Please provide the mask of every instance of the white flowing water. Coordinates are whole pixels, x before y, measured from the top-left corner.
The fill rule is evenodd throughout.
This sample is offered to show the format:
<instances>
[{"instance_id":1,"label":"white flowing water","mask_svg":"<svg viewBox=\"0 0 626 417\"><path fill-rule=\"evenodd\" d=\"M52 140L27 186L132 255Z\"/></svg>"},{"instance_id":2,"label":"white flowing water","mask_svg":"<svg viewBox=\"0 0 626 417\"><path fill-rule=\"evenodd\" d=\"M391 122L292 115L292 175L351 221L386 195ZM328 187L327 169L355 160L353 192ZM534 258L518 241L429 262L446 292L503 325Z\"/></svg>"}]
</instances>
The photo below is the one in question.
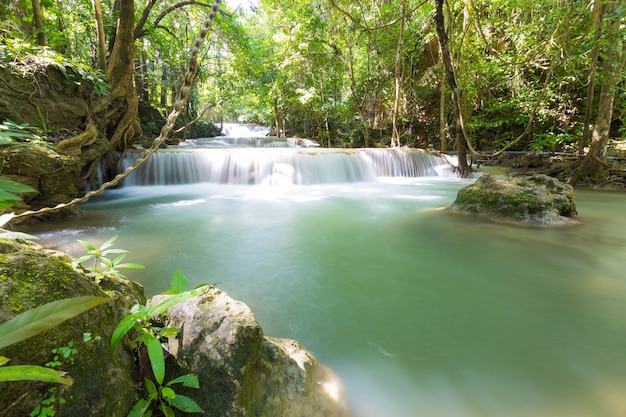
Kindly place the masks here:
<instances>
[{"instance_id":1,"label":"white flowing water","mask_svg":"<svg viewBox=\"0 0 626 417\"><path fill-rule=\"evenodd\" d=\"M147 269L126 274L144 284L148 296L167 289L173 272L180 266L192 285L211 282L251 307L267 335L296 339L339 374L344 383L353 417L626 417L626 239L626 194L577 191L576 197L583 224L564 228L537 228L495 223L436 210L453 202L457 191L471 181L429 175L421 177L398 176L392 165L383 173L351 178L353 167L336 169L346 177L332 182L295 180L307 176L290 172L280 181L269 181L276 172L252 161L233 176L248 178L239 182L208 180L204 177L176 185L129 186L109 192L82 207L82 216L44 225L33 231L47 244L79 256L83 251L76 238L98 244L119 233L117 246L132 251L127 259L147 265ZM260 153L259 157L281 162L302 157L330 165L335 153L325 152L303 156ZM332 163L360 166L349 151ZM371 157L366 150L355 159ZM213 158L200 151L202 161Z\"/></svg>"},{"instance_id":2,"label":"white flowing water","mask_svg":"<svg viewBox=\"0 0 626 417\"><path fill-rule=\"evenodd\" d=\"M167 185L206 182L227 184L304 185L334 183L371 181L378 177L409 177L451 175L451 167L445 158L417 149L373 149L353 150L284 148L260 149L244 147L237 149L170 149L161 151L151 157L125 180L125 186L142 185ZM125 161L125 165L131 165L138 155L129 154Z\"/></svg>"}]
</instances>

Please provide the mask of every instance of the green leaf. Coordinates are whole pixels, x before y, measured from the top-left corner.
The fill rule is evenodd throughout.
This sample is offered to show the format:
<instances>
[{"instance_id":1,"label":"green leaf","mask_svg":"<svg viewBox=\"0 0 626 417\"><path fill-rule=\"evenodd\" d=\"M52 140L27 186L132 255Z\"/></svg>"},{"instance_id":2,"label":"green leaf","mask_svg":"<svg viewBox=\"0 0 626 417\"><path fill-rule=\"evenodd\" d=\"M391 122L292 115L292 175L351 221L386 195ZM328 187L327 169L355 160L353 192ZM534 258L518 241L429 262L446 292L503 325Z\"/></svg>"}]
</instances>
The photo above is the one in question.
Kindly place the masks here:
<instances>
[{"instance_id":1,"label":"green leaf","mask_svg":"<svg viewBox=\"0 0 626 417\"><path fill-rule=\"evenodd\" d=\"M88 242L82 240L78 240L79 243L88 250L91 251L98 251L96 250L98 249ZM87 259L89 259L88 257Z\"/></svg>"},{"instance_id":2,"label":"green leaf","mask_svg":"<svg viewBox=\"0 0 626 417\"><path fill-rule=\"evenodd\" d=\"M159 408L163 413L165 416L166 417L175 417L175 414L173 410L168 406L164 404L160 404Z\"/></svg>"},{"instance_id":3,"label":"green leaf","mask_svg":"<svg viewBox=\"0 0 626 417\"><path fill-rule=\"evenodd\" d=\"M0 356L0 366L2 366L10 361L11 360L6 357L2 356Z\"/></svg>"},{"instance_id":4,"label":"green leaf","mask_svg":"<svg viewBox=\"0 0 626 417\"><path fill-rule=\"evenodd\" d=\"M25 380L58 383L66 385L72 385L74 381L70 378L65 378L52 369L40 366L30 365L16 365L14 366L8 366L0 367L0 381L23 381Z\"/></svg>"},{"instance_id":5,"label":"green leaf","mask_svg":"<svg viewBox=\"0 0 626 417\"><path fill-rule=\"evenodd\" d=\"M34 240L39 239L38 237L28 234L20 232L7 232L3 233L0 233L0 238L6 239L10 239L12 240L17 239Z\"/></svg>"},{"instance_id":6,"label":"green leaf","mask_svg":"<svg viewBox=\"0 0 626 417\"><path fill-rule=\"evenodd\" d=\"M144 269L145 267L144 265L136 263L126 263L122 264L116 265L116 268L135 269Z\"/></svg>"},{"instance_id":7,"label":"green leaf","mask_svg":"<svg viewBox=\"0 0 626 417\"><path fill-rule=\"evenodd\" d=\"M161 338L165 337L166 338L175 337L178 333L179 332L178 328L174 327L168 327L170 328L166 328L160 331L159 334Z\"/></svg>"},{"instance_id":8,"label":"green leaf","mask_svg":"<svg viewBox=\"0 0 626 417\"><path fill-rule=\"evenodd\" d=\"M93 258L93 255L85 255L79 258L75 261L77 264L81 264L90 259Z\"/></svg>"},{"instance_id":9,"label":"green leaf","mask_svg":"<svg viewBox=\"0 0 626 417\"><path fill-rule=\"evenodd\" d=\"M117 240L119 236L117 235L115 235L100 246L100 250L103 251L112 246L113 243Z\"/></svg>"},{"instance_id":10,"label":"green leaf","mask_svg":"<svg viewBox=\"0 0 626 417\"><path fill-rule=\"evenodd\" d=\"M128 414L127 417L141 417L146 416L149 409L151 405L152 401L145 399L140 399L131 410Z\"/></svg>"},{"instance_id":11,"label":"green leaf","mask_svg":"<svg viewBox=\"0 0 626 417\"><path fill-rule=\"evenodd\" d=\"M146 389L148 392L148 398L151 400L156 400L158 397L158 392L156 387L153 381L147 378L144 378L144 382Z\"/></svg>"},{"instance_id":12,"label":"green leaf","mask_svg":"<svg viewBox=\"0 0 626 417\"><path fill-rule=\"evenodd\" d=\"M171 284L171 288L176 294L184 292L188 290L188 284L187 280L180 267L179 267L172 277Z\"/></svg>"},{"instance_id":13,"label":"green leaf","mask_svg":"<svg viewBox=\"0 0 626 417\"><path fill-rule=\"evenodd\" d=\"M9 192L13 193L32 192L38 192L34 188L14 181L4 179L0 179L0 189Z\"/></svg>"},{"instance_id":14,"label":"green leaf","mask_svg":"<svg viewBox=\"0 0 626 417\"><path fill-rule=\"evenodd\" d=\"M13 194L9 192L3 191L5 190L0 189L0 200L5 200L9 201L14 202L20 201L21 199L20 197Z\"/></svg>"},{"instance_id":15,"label":"green leaf","mask_svg":"<svg viewBox=\"0 0 626 417\"><path fill-rule=\"evenodd\" d=\"M103 251L102 250L101 256L107 256L111 254L123 254L122 258L122 260L124 256L129 253L129 251L124 249L111 249Z\"/></svg>"},{"instance_id":16,"label":"green leaf","mask_svg":"<svg viewBox=\"0 0 626 417\"><path fill-rule=\"evenodd\" d=\"M204 413L204 411L194 400L189 397L183 395L177 394L176 397L170 400L170 404L176 408L184 412L189 413Z\"/></svg>"},{"instance_id":17,"label":"green leaf","mask_svg":"<svg viewBox=\"0 0 626 417\"><path fill-rule=\"evenodd\" d=\"M55 301L27 311L0 325L0 349L16 343L55 327L67 320L103 303L112 301L114 298L89 296L84 296Z\"/></svg>"},{"instance_id":18,"label":"green leaf","mask_svg":"<svg viewBox=\"0 0 626 417\"><path fill-rule=\"evenodd\" d=\"M161 385L163 382L165 374L165 363L163 349L160 342L158 338L147 334L144 335L147 337L142 337L141 339L146 345L151 365L152 370L155 378L157 382Z\"/></svg>"},{"instance_id":19,"label":"green leaf","mask_svg":"<svg viewBox=\"0 0 626 417\"><path fill-rule=\"evenodd\" d=\"M167 387L163 387L161 391L161 393L162 397L168 399L172 399L176 397L176 395L175 391L171 388Z\"/></svg>"},{"instance_id":20,"label":"green leaf","mask_svg":"<svg viewBox=\"0 0 626 417\"><path fill-rule=\"evenodd\" d=\"M117 345L121 339L123 337L135 326L137 318L135 315L129 315L122 318L114 330L111 339L111 354L114 354Z\"/></svg>"},{"instance_id":21,"label":"green leaf","mask_svg":"<svg viewBox=\"0 0 626 417\"><path fill-rule=\"evenodd\" d=\"M194 374L187 374L182 376L181 376L174 379L170 381L166 384L166 386L170 386L175 384L182 383L185 387L194 388L199 388L199 383L198 376Z\"/></svg>"},{"instance_id":22,"label":"green leaf","mask_svg":"<svg viewBox=\"0 0 626 417\"><path fill-rule=\"evenodd\" d=\"M148 317L155 317L166 311L170 308L181 303L190 298L192 298L203 293L205 289L200 288L173 295L165 300L158 304L149 308L148 313Z\"/></svg>"},{"instance_id":23,"label":"green leaf","mask_svg":"<svg viewBox=\"0 0 626 417\"><path fill-rule=\"evenodd\" d=\"M103 257L101 257L100 260L107 268L112 268L114 267L114 263L110 259Z\"/></svg>"}]
</instances>

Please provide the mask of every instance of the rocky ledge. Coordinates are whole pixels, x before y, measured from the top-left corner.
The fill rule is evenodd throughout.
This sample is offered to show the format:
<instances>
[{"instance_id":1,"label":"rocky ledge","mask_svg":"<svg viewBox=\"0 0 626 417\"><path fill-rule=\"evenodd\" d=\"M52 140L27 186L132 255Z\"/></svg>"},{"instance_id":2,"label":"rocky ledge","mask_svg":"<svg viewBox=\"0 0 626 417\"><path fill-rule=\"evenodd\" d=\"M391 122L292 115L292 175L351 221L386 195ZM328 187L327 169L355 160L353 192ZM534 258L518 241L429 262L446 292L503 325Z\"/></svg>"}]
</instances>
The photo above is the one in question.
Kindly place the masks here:
<instances>
[{"instance_id":1,"label":"rocky ledge","mask_svg":"<svg viewBox=\"0 0 626 417\"><path fill-rule=\"evenodd\" d=\"M26 416L39 405L43 398L50 398L50 389L54 386L55 416L125 416L144 393L140 390L145 369L127 343L120 343L113 358L109 348L112 333L120 319L127 315L133 305L145 303L143 289L139 284L119 279L103 279L98 285L81 271L71 268L72 259L65 254L45 249L37 244L0 239L0 324L25 311L56 300L87 295L113 298L112 302L103 304L39 335L0 350L0 356L8 357L11 365L43 365L55 357L52 350L69 345L74 349L71 360L62 360L60 367L75 380L70 387L38 382L0 382L0 416ZM248 306L216 288L209 288L201 294L171 308L159 320L163 326L178 328L178 334L162 345L170 354L166 360L167 380L191 372L199 376L200 389L190 389L185 393L196 401L208 415L227 417L251 416L320 417L343 417L348 414L343 402L341 382L331 370L323 366L296 341L266 337ZM83 343L83 333L93 334L93 341ZM149 302L158 302L160 296L155 296Z\"/></svg>"},{"instance_id":2,"label":"rocky ledge","mask_svg":"<svg viewBox=\"0 0 626 417\"><path fill-rule=\"evenodd\" d=\"M460 190L454 203L448 208L449 211L483 216L501 219L508 219L520 222L547 225L561 225L578 223L573 188L555 178L540 174L529 176L519 176L511 178L501 178L491 175L484 175L472 184Z\"/></svg>"}]
</instances>

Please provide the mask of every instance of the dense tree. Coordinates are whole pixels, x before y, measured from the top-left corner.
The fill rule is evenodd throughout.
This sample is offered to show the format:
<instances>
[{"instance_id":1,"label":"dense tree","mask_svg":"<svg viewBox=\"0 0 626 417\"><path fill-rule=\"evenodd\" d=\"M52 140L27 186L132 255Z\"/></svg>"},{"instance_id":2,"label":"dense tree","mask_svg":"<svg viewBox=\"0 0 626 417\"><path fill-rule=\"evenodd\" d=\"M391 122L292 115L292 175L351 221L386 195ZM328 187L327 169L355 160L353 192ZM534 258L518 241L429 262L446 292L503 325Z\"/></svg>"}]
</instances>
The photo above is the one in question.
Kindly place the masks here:
<instances>
[{"instance_id":1,"label":"dense tree","mask_svg":"<svg viewBox=\"0 0 626 417\"><path fill-rule=\"evenodd\" d=\"M223 5L211 47L205 51L197 88L188 107L188 122L200 116L218 123L224 120L257 122L275 126L275 133L313 137L325 146L414 146L455 149L463 159L464 150L477 155L510 149L532 151L551 150L576 151L590 144L589 157L581 163L580 175L604 176L608 141L624 133L624 111L618 111L624 99L623 67L625 34L623 5L617 0L539 0L530 3L519 0L298 0L294 1L260 0L257 6L234 11ZM208 6L200 0L150 0L143 2L128 0L91 0L91 11L78 1L42 2L40 31L35 0L18 0L0 6L0 17L6 22L3 39L18 38L37 44L37 33L45 35L46 44L77 62L83 62L105 70L110 84L110 101L116 110L106 113L112 148L123 149L140 130L135 122L138 106L145 129L154 119L145 119L146 108L163 113L172 103L184 66L184 59Z\"/></svg>"}]
</instances>

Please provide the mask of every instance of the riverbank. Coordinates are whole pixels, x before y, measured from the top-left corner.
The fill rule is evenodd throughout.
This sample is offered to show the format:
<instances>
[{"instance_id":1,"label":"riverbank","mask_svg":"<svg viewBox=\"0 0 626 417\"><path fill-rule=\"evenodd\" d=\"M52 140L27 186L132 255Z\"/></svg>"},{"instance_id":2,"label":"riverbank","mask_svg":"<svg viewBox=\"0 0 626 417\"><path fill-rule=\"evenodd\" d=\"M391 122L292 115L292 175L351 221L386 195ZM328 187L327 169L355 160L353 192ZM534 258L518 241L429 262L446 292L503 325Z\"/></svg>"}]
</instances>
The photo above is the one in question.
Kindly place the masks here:
<instances>
[{"instance_id":1,"label":"riverbank","mask_svg":"<svg viewBox=\"0 0 626 417\"><path fill-rule=\"evenodd\" d=\"M579 166L583 157L559 152L552 153L546 152L528 153L508 153L493 157L480 157L475 159L473 167L478 170L487 167L499 167L513 175L524 175L543 174L554 177L565 183L569 183ZM607 178L596 180L588 177L581 179L576 186L577 188L620 191L626 191L626 153L620 150L612 155L609 159L607 170L609 174Z\"/></svg>"}]
</instances>

